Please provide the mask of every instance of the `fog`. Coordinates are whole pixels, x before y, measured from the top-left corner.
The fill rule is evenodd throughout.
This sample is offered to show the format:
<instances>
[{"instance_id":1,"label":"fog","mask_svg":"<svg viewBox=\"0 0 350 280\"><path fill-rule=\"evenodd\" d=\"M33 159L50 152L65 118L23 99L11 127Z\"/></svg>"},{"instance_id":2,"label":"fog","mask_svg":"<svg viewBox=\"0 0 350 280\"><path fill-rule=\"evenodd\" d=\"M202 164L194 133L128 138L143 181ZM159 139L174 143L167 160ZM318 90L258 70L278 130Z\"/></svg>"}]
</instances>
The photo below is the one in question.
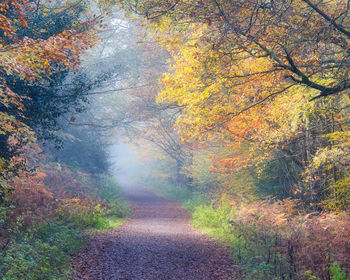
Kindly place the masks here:
<instances>
[{"instance_id":1,"label":"fog","mask_svg":"<svg viewBox=\"0 0 350 280\"><path fill-rule=\"evenodd\" d=\"M63 113L56 119L57 127L54 134L58 141L43 141L45 152L49 158L60 163L96 176L107 174L117 177L119 182L129 180L135 182L144 181L153 176L164 179L176 177L176 167L184 161L183 151L174 128L176 111L156 102L156 98L158 91L158 78L167 69L169 54L160 48L140 26L137 20L128 23L118 11L114 11L110 16L104 19L105 29L99 34L101 41L83 55L79 71L70 71L60 86L61 96L67 96L75 100L73 105L69 103Z\"/></svg>"},{"instance_id":2,"label":"fog","mask_svg":"<svg viewBox=\"0 0 350 280\"><path fill-rule=\"evenodd\" d=\"M111 163L111 171L113 175L119 178L124 177L122 178L129 177L141 177L146 178L151 172L151 168L149 164L140 161L137 157L137 153L135 149L135 145L129 144L122 140L116 140L116 143L111 145L109 148L109 159Z\"/></svg>"}]
</instances>

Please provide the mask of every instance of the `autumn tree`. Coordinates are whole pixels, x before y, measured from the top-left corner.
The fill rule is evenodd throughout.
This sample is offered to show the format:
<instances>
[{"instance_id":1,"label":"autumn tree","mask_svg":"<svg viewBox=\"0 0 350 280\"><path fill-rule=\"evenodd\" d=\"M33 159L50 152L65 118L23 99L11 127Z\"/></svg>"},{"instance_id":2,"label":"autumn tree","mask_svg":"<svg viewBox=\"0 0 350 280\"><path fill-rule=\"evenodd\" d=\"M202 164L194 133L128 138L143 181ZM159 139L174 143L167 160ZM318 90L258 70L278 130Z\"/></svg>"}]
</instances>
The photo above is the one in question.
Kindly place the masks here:
<instances>
[{"instance_id":1,"label":"autumn tree","mask_svg":"<svg viewBox=\"0 0 350 280\"><path fill-rule=\"evenodd\" d=\"M137 58L134 67L136 68L129 72L134 73L125 82L128 89L121 94L124 97L123 108L119 108L119 112L126 112L120 115L119 127L124 129L125 134L130 138L132 142L145 141L154 148L160 151L174 166L169 175L176 184L187 184L189 179L184 175L184 167L187 162L191 160L191 150L182 144L179 135L174 127L177 117L181 111L181 107L165 104L156 103L156 98L159 91L158 79L166 69L166 60L169 56L166 50L162 50L157 42L148 36L141 35L142 27L138 27L133 31L138 40L135 42L129 42L130 46L134 51Z\"/></svg>"},{"instance_id":2,"label":"autumn tree","mask_svg":"<svg viewBox=\"0 0 350 280\"><path fill-rule=\"evenodd\" d=\"M61 78L60 74L69 70L67 69L77 70L80 62L80 57L83 52L94 45L96 41L96 28L94 27L98 17L93 17L78 21L85 8L80 0L72 3L64 2L60 4L38 1L18 0L20 1L2 1L0 8L1 13L0 36L0 67L1 71L0 108L1 175L2 185L11 170L16 170L16 165L11 159L27 144L33 142L36 136L33 128L43 126L49 118L42 110L45 106L49 106L48 101L52 102L57 91L53 90L51 78L57 81ZM42 96L46 90L46 99ZM51 120L56 116L54 111Z\"/></svg>"},{"instance_id":3,"label":"autumn tree","mask_svg":"<svg viewBox=\"0 0 350 280\"><path fill-rule=\"evenodd\" d=\"M345 94L348 90L348 27L347 5L343 2L320 2L316 5L309 1L286 2L230 1L165 2L129 1L127 6L135 12L143 15L150 20L148 26L154 31L155 37L172 54L173 64L161 80L162 88L157 101L183 108L177 120L177 126L184 143L223 144L222 153L215 154L214 170L226 176L238 171L250 169L256 182L263 192L281 197L291 196L301 198L310 205L314 205L324 198L330 182L348 176L348 171L334 166L333 170L343 170L334 177L329 170L310 171L320 151L340 149L345 157L347 151L343 143L338 145L329 136L338 131L346 139L348 98Z\"/></svg>"},{"instance_id":4,"label":"autumn tree","mask_svg":"<svg viewBox=\"0 0 350 280\"><path fill-rule=\"evenodd\" d=\"M170 25L174 23L180 28L184 28L192 23L204 24L208 27L206 32L201 35L200 42L210 42L213 49L222 49L221 55L231 57L235 59L258 59L264 57L268 58L269 65L261 71L253 71L242 74L238 73L230 79L236 79L242 77L273 74L276 81L276 90L260 98L265 98L279 93L284 87L277 87L281 83L293 84L305 86L318 92L313 98L322 97L347 91L349 87L348 82L348 64L349 22L347 1L321 1L316 4L309 0L289 1L202 1L123 1L131 10L143 15L157 23Z\"/></svg>"}]
</instances>

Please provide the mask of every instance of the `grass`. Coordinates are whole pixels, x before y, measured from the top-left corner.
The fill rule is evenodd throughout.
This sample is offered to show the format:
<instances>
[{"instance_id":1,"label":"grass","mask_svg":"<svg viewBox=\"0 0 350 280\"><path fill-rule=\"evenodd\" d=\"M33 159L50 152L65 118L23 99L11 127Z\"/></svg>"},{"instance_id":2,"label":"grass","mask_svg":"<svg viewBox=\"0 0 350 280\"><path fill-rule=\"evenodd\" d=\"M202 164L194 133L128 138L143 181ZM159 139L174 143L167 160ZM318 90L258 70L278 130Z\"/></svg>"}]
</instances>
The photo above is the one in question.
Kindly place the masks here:
<instances>
[{"instance_id":1,"label":"grass","mask_svg":"<svg viewBox=\"0 0 350 280\"><path fill-rule=\"evenodd\" d=\"M80 250L88 239L87 230L92 230L107 231L117 228L123 224L129 212L126 202L121 199L118 183L112 178L104 177L99 180L99 184L98 193L91 194L91 198L103 199L109 206L105 208L99 204L84 205L74 204L64 210L57 210L55 215L47 218L42 222L35 224L24 230L24 220L18 218L11 231L11 237L6 247L0 255L0 275L2 280L66 280L71 279L70 272L70 255ZM7 216L0 215L0 225L7 222Z\"/></svg>"},{"instance_id":2,"label":"grass","mask_svg":"<svg viewBox=\"0 0 350 280\"><path fill-rule=\"evenodd\" d=\"M183 202L193 197L193 192L186 186L177 185L166 182L162 182L161 180L154 178L149 178L145 179L134 179L134 181L143 185L149 189L153 190L160 196L170 200L175 201Z\"/></svg>"},{"instance_id":3,"label":"grass","mask_svg":"<svg viewBox=\"0 0 350 280\"><path fill-rule=\"evenodd\" d=\"M241 279L250 280L262 280L269 279L273 280L288 279L295 279L297 277L289 260L284 254L276 250L276 243L281 237L272 229L268 232L264 226L264 223L259 220L253 221L241 219L238 208L234 209L230 204L228 200L223 197L220 201L216 200L215 203L204 195L199 193L193 192L188 188L167 183L161 183L154 179L141 182L159 195L168 199L181 202L182 206L192 214L191 224L203 233L213 238L222 244L231 248L233 262L240 266L241 274ZM338 263L335 262L328 267L331 280L350 280L350 276L344 271ZM309 280L316 280L321 279L308 269L302 279ZM249 205L241 206L249 210Z\"/></svg>"},{"instance_id":4,"label":"grass","mask_svg":"<svg viewBox=\"0 0 350 280\"><path fill-rule=\"evenodd\" d=\"M84 244L85 239L79 230L70 227L61 221L55 220L49 220L38 225L32 227L24 232L18 232L10 242L6 250L0 259L0 272L3 276L2 280L58 280L69 279L69 255L79 250Z\"/></svg>"},{"instance_id":5,"label":"grass","mask_svg":"<svg viewBox=\"0 0 350 280\"><path fill-rule=\"evenodd\" d=\"M104 217L106 222L106 226L103 228L98 229L101 231L106 231L115 229L121 226L125 222L125 218L121 218L116 216L107 216L109 217Z\"/></svg>"},{"instance_id":6,"label":"grass","mask_svg":"<svg viewBox=\"0 0 350 280\"><path fill-rule=\"evenodd\" d=\"M208 203L209 199L202 194L192 191L188 186L172 184L173 183L165 182L156 178L150 178L145 179L139 178L132 178L131 180L135 182L143 185L149 189L153 190L158 195L169 200L174 201L180 202L182 206L191 213L192 213L197 206Z\"/></svg>"},{"instance_id":7,"label":"grass","mask_svg":"<svg viewBox=\"0 0 350 280\"><path fill-rule=\"evenodd\" d=\"M125 219L115 216L107 216L105 217L99 217L99 221L93 226L83 228L72 223L60 220L48 220L42 223L32 227L24 232L18 231L7 247L0 259L0 273L2 276L1 280L61 280L70 279L69 272L70 254L77 252L82 248L89 237L84 231L88 229L93 229L101 231L106 231L118 228L124 223Z\"/></svg>"},{"instance_id":8,"label":"grass","mask_svg":"<svg viewBox=\"0 0 350 280\"><path fill-rule=\"evenodd\" d=\"M138 180L138 183L141 183L148 188L153 190L160 196L173 201L178 201L188 212L192 214L191 224L205 234L212 237L223 244L228 245L232 242L233 236L230 227L230 219L231 209L227 201L221 201L221 207L212 207L210 199L203 194L193 191L188 187L162 182L153 178L149 178L143 181Z\"/></svg>"}]
</instances>

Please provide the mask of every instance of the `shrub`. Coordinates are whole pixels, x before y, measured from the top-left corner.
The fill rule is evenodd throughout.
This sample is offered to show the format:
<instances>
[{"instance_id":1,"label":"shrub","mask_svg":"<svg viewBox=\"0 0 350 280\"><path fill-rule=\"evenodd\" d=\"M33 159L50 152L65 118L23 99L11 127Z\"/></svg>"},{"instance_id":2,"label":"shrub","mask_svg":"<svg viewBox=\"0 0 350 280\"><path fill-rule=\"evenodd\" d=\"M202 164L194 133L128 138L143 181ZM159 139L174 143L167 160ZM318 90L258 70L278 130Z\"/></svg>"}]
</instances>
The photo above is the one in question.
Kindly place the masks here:
<instances>
[{"instance_id":1,"label":"shrub","mask_svg":"<svg viewBox=\"0 0 350 280\"><path fill-rule=\"evenodd\" d=\"M127 212L127 208L119 199L118 185L106 182L113 182L106 178L100 190L91 176L78 171L74 173L70 170L59 165L48 165L43 168L47 174L42 173L38 171L31 174L22 172L18 177L13 178L12 186L14 190L5 198L10 202L5 206L0 204L0 247L3 251L0 257L0 274L3 280L58 280L69 279L69 255L79 249L84 243L85 239L81 234L83 230L91 228L100 229L108 229L120 225L121 221L116 217L124 217Z\"/></svg>"},{"instance_id":2,"label":"shrub","mask_svg":"<svg viewBox=\"0 0 350 280\"><path fill-rule=\"evenodd\" d=\"M200 205L194 208L194 212L192 214L192 223L195 227L199 227L206 233L217 238L222 242L226 244L232 244L232 240L233 236L231 230L231 222L230 217L232 213L232 209L226 200L222 200L217 208L212 205L206 204Z\"/></svg>"},{"instance_id":3,"label":"shrub","mask_svg":"<svg viewBox=\"0 0 350 280\"><path fill-rule=\"evenodd\" d=\"M100 176L97 180L96 184L98 188L96 196L102 199L111 203L121 199L121 192L119 184L115 178L111 176Z\"/></svg>"},{"instance_id":4,"label":"shrub","mask_svg":"<svg viewBox=\"0 0 350 280\"><path fill-rule=\"evenodd\" d=\"M331 279L334 280L350 280L350 276L347 276L346 273L345 273L337 262L334 262L329 269L331 274Z\"/></svg>"},{"instance_id":5,"label":"shrub","mask_svg":"<svg viewBox=\"0 0 350 280\"><path fill-rule=\"evenodd\" d=\"M350 216L345 213L312 213L306 214L301 211L296 201L289 200L275 202L263 201L258 201L247 204L240 204L231 205L225 201L215 207L211 205L201 205L196 207L193 216L193 224L219 239L230 245L232 249L233 260L239 264L246 279L296 279L349 280L346 275L350 270Z\"/></svg>"},{"instance_id":6,"label":"shrub","mask_svg":"<svg viewBox=\"0 0 350 280\"><path fill-rule=\"evenodd\" d=\"M327 188L328 198L324 200L321 204L325 209L333 211L340 211L349 210L350 208L350 187L349 189L350 181L350 177L345 177L333 183Z\"/></svg>"},{"instance_id":7,"label":"shrub","mask_svg":"<svg viewBox=\"0 0 350 280\"><path fill-rule=\"evenodd\" d=\"M67 254L73 253L82 246L83 240L77 231L55 221L50 221L34 227L23 233L19 234L9 243L8 247L1 260L0 274L4 275L2 280L46 280L69 279L69 268Z\"/></svg>"},{"instance_id":8,"label":"shrub","mask_svg":"<svg viewBox=\"0 0 350 280\"><path fill-rule=\"evenodd\" d=\"M58 209L57 213L61 218L69 223L75 228L82 230L90 228L104 228L108 223L103 219L104 213L107 209L102 208L100 204L97 204L95 200L89 198L81 199L76 198L74 199L69 199L62 201Z\"/></svg>"},{"instance_id":9,"label":"shrub","mask_svg":"<svg viewBox=\"0 0 350 280\"><path fill-rule=\"evenodd\" d=\"M196 208L202 205L206 205L209 203L209 199L206 197L200 194L192 194L192 197L182 202L182 206L188 211L191 213L195 212Z\"/></svg>"}]
</instances>

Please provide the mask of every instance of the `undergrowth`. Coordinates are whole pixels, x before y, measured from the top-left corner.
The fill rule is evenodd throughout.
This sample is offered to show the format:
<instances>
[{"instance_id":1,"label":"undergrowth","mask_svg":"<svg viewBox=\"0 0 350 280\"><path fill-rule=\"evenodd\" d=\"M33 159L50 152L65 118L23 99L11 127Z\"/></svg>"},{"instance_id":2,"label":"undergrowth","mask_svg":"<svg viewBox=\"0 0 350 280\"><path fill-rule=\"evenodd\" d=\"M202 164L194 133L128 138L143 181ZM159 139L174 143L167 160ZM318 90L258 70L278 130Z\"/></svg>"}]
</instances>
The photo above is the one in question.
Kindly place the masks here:
<instances>
[{"instance_id":1,"label":"undergrowth","mask_svg":"<svg viewBox=\"0 0 350 280\"><path fill-rule=\"evenodd\" d=\"M241 269L241 279L260 280L270 279L337 280L349 280L350 278L345 271L349 271L349 265L346 261L349 255L348 235L344 236L341 231L349 227L350 219L347 215L341 223L337 222L343 218L329 215L315 217L296 213L288 214L287 210L290 206L289 201L278 204L268 202L256 204L252 203L233 207L224 199L214 204L207 204L196 206L192 214L192 224L224 244L231 247L233 262L239 265Z\"/></svg>"},{"instance_id":2,"label":"undergrowth","mask_svg":"<svg viewBox=\"0 0 350 280\"><path fill-rule=\"evenodd\" d=\"M69 274L69 260L68 255L77 251L83 246L84 240L80 231L65 224L59 221L50 221L34 226L22 233L18 232L9 243L1 258L1 265L0 270L3 275L3 280L15 280L26 279L30 280L63 279L70 279Z\"/></svg>"},{"instance_id":3,"label":"undergrowth","mask_svg":"<svg viewBox=\"0 0 350 280\"><path fill-rule=\"evenodd\" d=\"M194 192L184 186L178 186L167 183L160 183L152 180L145 182L147 186L156 191L159 195L169 199L179 201L192 215L192 224L206 234L214 238L224 245L231 247L232 261L240 267L241 279L258 280L278 280L283 279L288 280L350 280L349 272L350 268L347 260L350 256L350 249L348 244L350 229L350 218L348 214L317 214L311 215L298 209L296 201L288 200L275 202L265 201L258 201L247 203L230 200L224 196L219 199L214 199L202 194Z\"/></svg>"},{"instance_id":4,"label":"undergrowth","mask_svg":"<svg viewBox=\"0 0 350 280\"><path fill-rule=\"evenodd\" d=\"M176 201L180 202L183 207L191 213L193 212L196 207L207 203L210 201L209 197L199 192L194 191L189 187L185 185L179 185L167 182L166 180L159 180L159 178L147 177L149 178L139 178L131 177L135 182L139 183L156 192L156 194L160 196L169 200Z\"/></svg>"},{"instance_id":5,"label":"undergrowth","mask_svg":"<svg viewBox=\"0 0 350 280\"><path fill-rule=\"evenodd\" d=\"M175 185L165 181L159 180L157 180L153 178L142 179L142 181L139 179L134 179L139 183L140 183L150 189L153 190L160 196L170 200L184 202L190 199L194 196L194 194L187 186Z\"/></svg>"},{"instance_id":6,"label":"undergrowth","mask_svg":"<svg viewBox=\"0 0 350 280\"><path fill-rule=\"evenodd\" d=\"M46 174L45 181L46 187L41 189L48 198L47 209L37 212L38 206L42 198L38 197L37 201L32 197L20 197L23 193L20 189L23 185L14 185L18 190L13 191L13 201L17 202L16 207L0 207L0 244L1 248L0 259L0 274L3 280L60 280L71 279L69 263L71 254L78 251L85 243L88 238L85 230L109 230L120 226L128 212L127 204L121 200L119 185L114 179L106 176L94 180L86 174L73 173L66 169L60 172L52 168ZM22 208L27 211L19 211L22 200L30 199L32 203L32 208L28 208L28 203Z\"/></svg>"}]
</instances>

